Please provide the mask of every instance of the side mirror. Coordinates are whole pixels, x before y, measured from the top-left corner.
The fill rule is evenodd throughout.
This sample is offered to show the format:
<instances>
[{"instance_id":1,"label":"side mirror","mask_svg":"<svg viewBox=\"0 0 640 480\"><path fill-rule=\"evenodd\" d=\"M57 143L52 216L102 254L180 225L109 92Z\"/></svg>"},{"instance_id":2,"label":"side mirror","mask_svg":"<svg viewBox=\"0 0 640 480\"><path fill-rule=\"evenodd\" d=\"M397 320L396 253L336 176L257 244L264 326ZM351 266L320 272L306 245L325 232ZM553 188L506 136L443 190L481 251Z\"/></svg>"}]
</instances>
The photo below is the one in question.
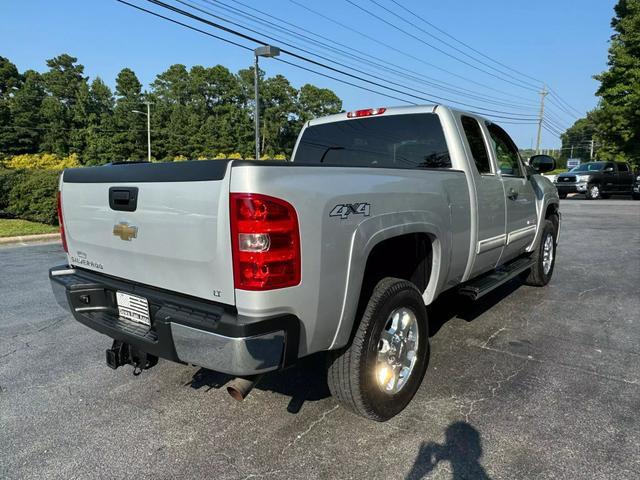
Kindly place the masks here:
<instances>
[{"instance_id":1,"label":"side mirror","mask_svg":"<svg viewBox=\"0 0 640 480\"><path fill-rule=\"evenodd\" d=\"M604 172L609 173L613 172L614 170L614 168L613 167L609 167L604 169Z\"/></svg>"},{"instance_id":2,"label":"side mirror","mask_svg":"<svg viewBox=\"0 0 640 480\"><path fill-rule=\"evenodd\" d=\"M532 169L538 173L543 173L551 171L556 168L556 162L554 158L550 156L546 155L536 155L532 157L531 156L529 164Z\"/></svg>"}]
</instances>

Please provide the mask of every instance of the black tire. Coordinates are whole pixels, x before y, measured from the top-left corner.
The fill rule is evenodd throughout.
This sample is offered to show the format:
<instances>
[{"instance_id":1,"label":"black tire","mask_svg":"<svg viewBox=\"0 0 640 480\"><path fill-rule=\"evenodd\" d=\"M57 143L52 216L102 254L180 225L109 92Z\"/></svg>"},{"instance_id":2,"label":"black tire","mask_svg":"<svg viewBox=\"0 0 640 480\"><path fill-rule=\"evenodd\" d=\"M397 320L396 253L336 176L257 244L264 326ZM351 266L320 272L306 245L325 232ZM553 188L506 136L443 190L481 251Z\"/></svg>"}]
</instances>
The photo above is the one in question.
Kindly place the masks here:
<instances>
[{"instance_id":1,"label":"black tire","mask_svg":"<svg viewBox=\"0 0 640 480\"><path fill-rule=\"evenodd\" d=\"M558 193L559 198L562 199L566 199L567 197L567 193Z\"/></svg>"},{"instance_id":2,"label":"black tire","mask_svg":"<svg viewBox=\"0 0 640 480\"><path fill-rule=\"evenodd\" d=\"M524 283L533 286L544 286L548 284L553 274L556 259L557 233L554 223L550 219L546 219L544 225L539 244L531 257L535 263L528 273L524 278ZM545 274L544 263L544 247L548 236L551 236L552 254L552 259L550 268Z\"/></svg>"},{"instance_id":3,"label":"black tire","mask_svg":"<svg viewBox=\"0 0 640 480\"><path fill-rule=\"evenodd\" d=\"M351 344L347 348L330 354L327 379L331 393L344 407L361 416L377 421L386 421L398 414L408 405L420 386L428 365L429 353L429 345L427 313L422 296L414 284L405 280L388 277L379 281L370 297ZM415 363L404 385L395 393L386 392L377 384L376 373L380 336L390 320L391 313L398 308L406 308L412 311L417 321L418 343Z\"/></svg>"},{"instance_id":4,"label":"black tire","mask_svg":"<svg viewBox=\"0 0 640 480\"><path fill-rule=\"evenodd\" d=\"M632 199L635 200L640 200L640 194L633 193L632 195Z\"/></svg>"},{"instance_id":5,"label":"black tire","mask_svg":"<svg viewBox=\"0 0 640 480\"><path fill-rule=\"evenodd\" d=\"M585 194L587 200L596 200L601 198L601 193L600 186L595 184L591 185L588 185L587 190Z\"/></svg>"}]
</instances>

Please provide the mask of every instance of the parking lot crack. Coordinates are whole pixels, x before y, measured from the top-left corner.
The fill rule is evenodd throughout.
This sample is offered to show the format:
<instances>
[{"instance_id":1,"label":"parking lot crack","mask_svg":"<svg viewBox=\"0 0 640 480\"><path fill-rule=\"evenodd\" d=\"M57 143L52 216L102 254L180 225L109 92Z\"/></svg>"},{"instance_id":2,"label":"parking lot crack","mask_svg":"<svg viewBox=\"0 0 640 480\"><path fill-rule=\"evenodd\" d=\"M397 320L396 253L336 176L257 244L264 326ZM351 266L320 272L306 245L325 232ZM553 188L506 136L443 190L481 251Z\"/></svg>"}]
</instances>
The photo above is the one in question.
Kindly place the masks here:
<instances>
[{"instance_id":1,"label":"parking lot crack","mask_svg":"<svg viewBox=\"0 0 640 480\"><path fill-rule=\"evenodd\" d=\"M481 348L486 348L490 341L492 340L499 334L503 331L506 330L506 327L502 327L499 329L490 336L481 346Z\"/></svg>"},{"instance_id":2,"label":"parking lot crack","mask_svg":"<svg viewBox=\"0 0 640 480\"><path fill-rule=\"evenodd\" d=\"M315 427L326 419L327 416L339 408L339 405L335 405L335 406L328 410L323 413L320 418L314 421L308 426L306 430L299 434L283 448L282 453L284 455L285 451L292 447L296 442L300 440L306 435Z\"/></svg>"}]
</instances>

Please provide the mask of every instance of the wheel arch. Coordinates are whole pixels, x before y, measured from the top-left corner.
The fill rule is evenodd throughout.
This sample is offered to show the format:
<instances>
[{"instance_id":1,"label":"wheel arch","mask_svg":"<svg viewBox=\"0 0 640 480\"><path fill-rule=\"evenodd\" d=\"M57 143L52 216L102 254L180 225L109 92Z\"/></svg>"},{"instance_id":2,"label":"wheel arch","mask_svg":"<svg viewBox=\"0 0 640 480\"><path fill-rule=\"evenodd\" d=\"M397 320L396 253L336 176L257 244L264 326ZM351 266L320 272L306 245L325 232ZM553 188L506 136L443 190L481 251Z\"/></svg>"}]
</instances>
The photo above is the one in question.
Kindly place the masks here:
<instances>
[{"instance_id":1,"label":"wheel arch","mask_svg":"<svg viewBox=\"0 0 640 480\"><path fill-rule=\"evenodd\" d=\"M419 286L425 303L429 305L441 290L449 268L449 242L443 241L444 231L429 219L421 218L420 212L406 212L412 214L414 220L400 224L391 224L372 233L367 233L366 228L358 228L353 234L346 285L339 323L330 349L340 348L348 343L353 333L362 299L370 285L366 277L375 267L372 263L379 256L387 256L405 243L416 242L418 253L412 257L416 260L416 270L428 271L428 278L424 278L424 285ZM411 262L405 258L413 256L404 253L401 257L394 256L394 265L408 266ZM420 258L420 245L425 246L424 256ZM387 271L383 269L376 272L377 276ZM392 269L387 276L393 276ZM399 278L407 276L402 274ZM378 218L378 224L382 221Z\"/></svg>"}]
</instances>

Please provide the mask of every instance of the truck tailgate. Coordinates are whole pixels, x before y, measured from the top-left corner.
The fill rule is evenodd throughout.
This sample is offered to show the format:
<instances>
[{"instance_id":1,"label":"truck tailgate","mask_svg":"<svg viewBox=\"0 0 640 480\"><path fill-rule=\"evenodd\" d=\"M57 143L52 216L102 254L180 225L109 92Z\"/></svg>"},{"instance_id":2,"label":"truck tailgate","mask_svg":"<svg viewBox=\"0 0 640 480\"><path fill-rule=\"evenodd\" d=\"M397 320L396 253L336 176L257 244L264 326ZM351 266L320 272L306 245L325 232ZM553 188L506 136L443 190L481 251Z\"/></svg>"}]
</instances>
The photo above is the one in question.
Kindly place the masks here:
<instances>
[{"instance_id":1,"label":"truck tailgate","mask_svg":"<svg viewBox=\"0 0 640 480\"><path fill-rule=\"evenodd\" d=\"M64 173L62 187L62 207L70 261L72 265L143 284L228 304L235 304L230 239L227 166L227 161L195 161L163 164L127 164L68 170ZM113 196L129 191L136 200L125 206L126 202L114 203Z\"/></svg>"}]
</instances>

